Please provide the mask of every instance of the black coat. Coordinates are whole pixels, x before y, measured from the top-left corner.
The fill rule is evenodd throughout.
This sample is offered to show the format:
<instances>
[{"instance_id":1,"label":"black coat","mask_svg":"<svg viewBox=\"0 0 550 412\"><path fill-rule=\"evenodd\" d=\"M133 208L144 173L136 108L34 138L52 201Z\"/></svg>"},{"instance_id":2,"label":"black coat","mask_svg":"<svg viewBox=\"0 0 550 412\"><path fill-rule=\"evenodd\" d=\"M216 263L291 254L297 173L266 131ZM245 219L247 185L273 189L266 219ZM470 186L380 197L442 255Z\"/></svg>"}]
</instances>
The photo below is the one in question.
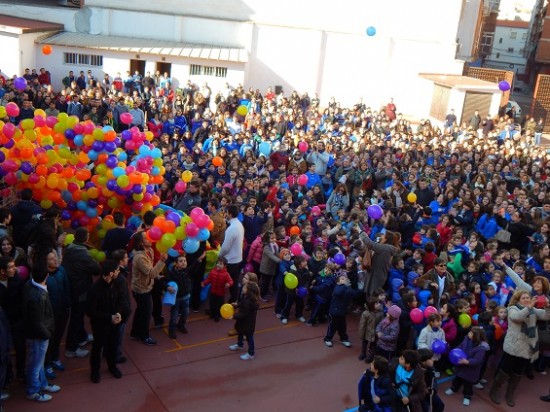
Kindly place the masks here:
<instances>
[{"instance_id":1,"label":"black coat","mask_svg":"<svg viewBox=\"0 0 550 412\"><path fill-rule=\"evenodd\" d=\"M114 281L107 283L102 276L93 285L88 294L87 305L87 313L90 318L93 329L103 329L117 326L112 324L111 320L113 314L120 313L123 323L127 320L130 314L130 309L118 282Z\"/></svg>"},{"instance_id":2,"label":"black coat","mask_svg":"<svg viewBox=\"0 0 550 412\"><path fill-rule=\"evenodd\" d=\"M257 312L259 308L259 304L247 296L245 294L239 302L237 307L238 309L233 318L236 320L235 326L235 330L240 334L244 335L248 335L253 334L255 330L256 322Z\"/></svg>"},{"instance_id":3,"label":"black coat","mask_svg":"<svg viewBox=\"0 0 550 412\"><path fill-rule=\"evenodd\" d=\"M7 282L8 284L6 287L0 283L0 305L4 310L6 316L12 325L22 320L23 306L23 295L24 287L26 282L16 274L14 277L8 278Z\"/></svg>"},{"instance_id":4,"label":"black coat","mask_svg":"<svg viewBox=\"0 0 550 412\"><path fill-rule=\"evenodd\" d=\"M93 283L94 277L99 275L100 271L99 265L89 254L86 246L80 244L72 243L66 247L63 254L62 265L65 269L69 280L71 292L71 301L73 304L86 302L87 294Z\"/></svg>"},{"instance_id":5,"label":"black coat","mask_svg":"<svg viewBox=\"0 0 550 412\"><path fill-rule=\"evenodd\" d=\"M30 281L25 284L23 296L23 318L26 338L31 339L38 339L43 340L50 339L54 331L55 323L54 313L47 291L35 285Z\"/></svg>"}]
</instances>

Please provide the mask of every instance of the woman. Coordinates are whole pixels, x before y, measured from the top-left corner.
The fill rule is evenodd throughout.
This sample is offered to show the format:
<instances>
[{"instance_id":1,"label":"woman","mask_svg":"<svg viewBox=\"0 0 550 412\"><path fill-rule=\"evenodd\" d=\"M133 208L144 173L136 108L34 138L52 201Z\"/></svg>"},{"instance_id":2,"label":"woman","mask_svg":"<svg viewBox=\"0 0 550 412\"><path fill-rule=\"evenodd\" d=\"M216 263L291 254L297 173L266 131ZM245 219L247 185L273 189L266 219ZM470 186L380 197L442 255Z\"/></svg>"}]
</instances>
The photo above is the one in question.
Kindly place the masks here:
<instances>
[{"instance_id":1,"label":"woman","mask_svg":"<svg viewBox=\"0 0 550 412\"><path fill-rule=\"evenodd\" d=\"M374 251L372 258L372 265L371 274L368 280L365 284L365 292L367 296L372 296L377 289L383 288L386 282L392 257L399 254L399 250L400 238L398 234L390 231L387 231L380 236L379 242L372 241L366 234L367 233L360 231L360 238L367 247L369 249Z\"/></svg>"},{"instance_id":2,"label":"woman","mask_svg":"<svg viewBox=\"0 0 550 412\"><path fill-rule=\"evenodd\" d=\"M16 266L27 266L27 262L26 255L22 248L16 246L12 238L8 235L1 237L0 240L0 245L1 247L0 252L2 256L7 256L12 257L14 261Z\"/></svg>"},{"instance_id":3,"label":"woman","mask_svg":"<svg viewBox=\"0 0 550 412\"><path fill-rule=\"evenodd\" d=\"M154 260L154 253L151 246L151 242L146 235L145 231L140 231L135 234L131 240L133 252L131 288L136 304L131 333L132 338L140 339L143 343L149 346L156 345L156 341L149 336L149 327L152 311L152 298L151 293L155 280L160 278L160 272L164 269L167 256L164 252L160 254L160 259L155 265Z\"/></svg>"},{"instance_id":4,"label":"woman","mask_svg":"<svg viewBox=\"0 0 550 412\"><path fill-rule=\"evenodd\" d=\"M524 372L530 361L538 356L538 331L536 326L537 320L550 320L550 313L547 300L545 306L545 310L533 308L537 298L532 298L529 292L524 290L517 290L512 297L508 309L508 329L504 341L504 352L501 363L490 391L490 398L494 403L499 404L501 400L499 392L503 384L507 381L507 388L505 396L507 404L511 407L515 406L515 393Z\"/></svg>"},{"instance_id":5,"label":"woman","mask_svg":"<svg viewBox=\"0 0 550 412\"><path fill-rule=\"evenodd\" d=\"M348 209L350 202L350 197L345 184L339 183L336 188L331 194L326 204L326 210L334 217L336 217L338 210L342 210L346 211Z\"/></svg>"}]
</instances>

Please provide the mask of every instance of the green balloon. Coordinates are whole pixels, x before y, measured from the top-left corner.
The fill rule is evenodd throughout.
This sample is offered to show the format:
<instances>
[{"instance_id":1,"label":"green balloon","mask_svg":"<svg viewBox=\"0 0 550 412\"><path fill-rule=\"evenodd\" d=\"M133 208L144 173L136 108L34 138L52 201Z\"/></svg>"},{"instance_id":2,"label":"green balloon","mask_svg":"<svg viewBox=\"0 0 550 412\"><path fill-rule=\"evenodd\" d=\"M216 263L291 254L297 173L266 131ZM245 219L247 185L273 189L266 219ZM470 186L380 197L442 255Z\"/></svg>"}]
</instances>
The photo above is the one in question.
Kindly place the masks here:
<instances>
[{"instance_id":1,"label":"green balloon","mask_svg":"<svg viewBox=\"0 0 550 412\"><path fill-rule=\"evenodd\" d=\"M298 278L292 273L287 273L284 278L284 283L287 288L293 290L291 289L295 289L298 285Z\"/></svg>"}]
</instances>

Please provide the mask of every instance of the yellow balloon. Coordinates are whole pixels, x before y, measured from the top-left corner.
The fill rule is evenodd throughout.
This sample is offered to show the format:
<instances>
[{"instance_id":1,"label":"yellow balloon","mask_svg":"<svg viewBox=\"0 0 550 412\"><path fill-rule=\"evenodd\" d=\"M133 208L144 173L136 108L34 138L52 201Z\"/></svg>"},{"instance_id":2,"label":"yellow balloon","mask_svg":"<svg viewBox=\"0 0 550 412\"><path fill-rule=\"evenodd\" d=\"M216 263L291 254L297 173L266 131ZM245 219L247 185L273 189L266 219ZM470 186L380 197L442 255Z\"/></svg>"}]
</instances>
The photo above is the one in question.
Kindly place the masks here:
<instances>
[{"instance_id":1,"label":"yellow balloon","mask_svg":"<svg viewBox=\"0 0 550 412\"><path fill-rule=\"evenodd\" d=\"M223 318L226 319L231 319L234 315L234 307L230 304L226 303L228 304L223 304L220 309L220 313Z\"/></svg>"},{"instance_id":2,"label":"yellow balloon","mask_svg":"<svg viewBox=\"0 0 550 412\"><path fill-rule=\"evenodd\" d=\"M73 243L74 239L74 234L67 234L65 238L64 245L68 245Z\"/></svg>"},{"instance_id":3,"label":"yellow balloon","mask_svg":"<svg viewBox=\"0 0 550 412\"><path fill-rule=\"evenodd\" d=\"M6 110L4 106L0 106L0 118L5 118L7 115Z\"/></svg>"},{"instance_id":4,"label":"yellow balloon","mask_svg":"<svg viewBox=\"0 0 550 412\"><path fill-rule=\"evenodd\" d=\"M34 114L34 116L39 116L45 119L46 118L46 114L44 110L42 109L35 109Z\"/></svg>"},{"instance_id":5,"label":"yellow balloon","mask_svg":"<svg viewBox=\"0 0 550 412\"><path fill-rule=\"evenodd\" d=\"M192 172L188 170L187 170L183 172L181 176L182 180L187 183L191 181L193 176L192 177Z\"/></svg>"},{"instance_id":6,"label":"yellow balloon","mask_svg":"<svg viewBox=\"0 0 550 412\"><path fill-rule=\"evenodd\" d=\"M415 203L417 199L417 195L415 193L411 192L407 195L407 200L411 203Z\"/></svg>"}]
</instances>

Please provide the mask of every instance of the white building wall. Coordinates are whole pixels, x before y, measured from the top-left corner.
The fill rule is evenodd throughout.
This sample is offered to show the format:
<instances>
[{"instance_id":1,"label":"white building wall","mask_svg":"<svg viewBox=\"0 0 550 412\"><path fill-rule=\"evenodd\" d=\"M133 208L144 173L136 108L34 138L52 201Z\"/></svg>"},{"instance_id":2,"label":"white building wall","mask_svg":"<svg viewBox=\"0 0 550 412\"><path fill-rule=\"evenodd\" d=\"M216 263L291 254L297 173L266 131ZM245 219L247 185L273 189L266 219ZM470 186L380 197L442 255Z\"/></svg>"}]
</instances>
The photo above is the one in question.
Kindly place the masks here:
<instances>
[{"instance_id":1,"label":"white building wall","mask_svg":"<svg viewBox=\"0 0 550 412\"><path fill-rule=\"evenodd\" d=\"M491 55L487 59L484 66L491 68L513 70L520 74L524 74L526 69L527 59L524 55L525 48L527 47L527 41L529 32L529 28L518 28L503 26L497 26L495 30L495 37ZM515 39L512 38L512 33L515 33ZM508 51L511 48L513 52Z\"/></svg>"},{"instance_id":2,"label":"white building wall","mask_svg":"<svg viewBox=\"0 0 550 412\"><path fill-rule=\"evenodd\" d=\"M3 73L10 77L15 74L22 75L22 61L19 46L19 36L15 34L3 32L0 32L0 50L2 50L2 59L0 69Z\"/></svg>"}]
</instances>

